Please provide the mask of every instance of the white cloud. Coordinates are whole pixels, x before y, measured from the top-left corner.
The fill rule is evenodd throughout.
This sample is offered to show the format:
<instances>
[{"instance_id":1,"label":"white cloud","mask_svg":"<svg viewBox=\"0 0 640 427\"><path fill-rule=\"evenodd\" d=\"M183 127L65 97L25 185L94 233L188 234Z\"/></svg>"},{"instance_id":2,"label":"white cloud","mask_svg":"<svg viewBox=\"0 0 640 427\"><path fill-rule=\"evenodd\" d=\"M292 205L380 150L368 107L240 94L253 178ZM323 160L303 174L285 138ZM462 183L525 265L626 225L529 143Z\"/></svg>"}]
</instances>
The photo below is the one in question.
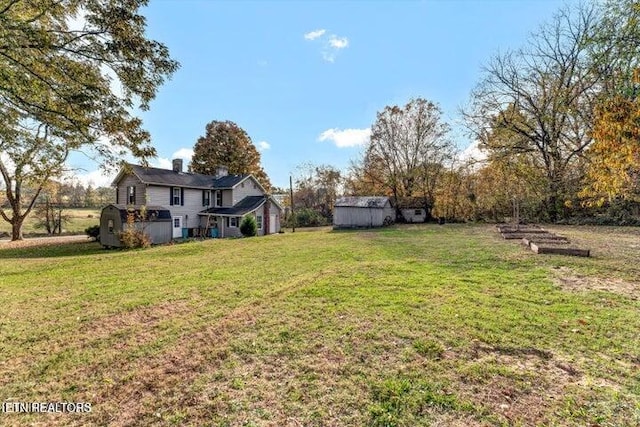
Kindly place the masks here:
<instances>
[{"instance_id":1,"label":"white cloud","mask_svg":"<svg viewBox=\"0 0 640 427\"><path fill-rule=\"evenodd\" d=\"M487 153L479 147L479 142L475 141L465 148L460 155L460 162L465 163L478 163L482 162L487 159Z\"/></svg>"},{"instance_id":2,"label":"white cloud","mask_svg":"<svg viewBox=\"0 0 640 427\"><path fill-rule=\"evenodd\" d=\"M263 151L267 150L271 148L271 146L268 142L264 141L259 141L257 144L258 151Z\"/></svg>"},{"instance_id":3,"label":"white cloud","mask_svg":"<svg viewBox=\"0 0 640 427\"><path fill-rule=\"evenodd\" d=\"M346 129L342 130L334 128L323 131L318 138L318 141L332 141L337 147L341 148L365 145L369 140L371 133L371 128L361 129Z\"/></svg>"},{"instance_id":4,"label":"white cloud","mask_svg":"<svg viewBox=\"0 0 640 427\"><path fill-rule=\"evenodd\" d=\"M322 47L320 52L322 57L325 61L333 63L334 62L339 51L348 47L349 45L349 41L347 37L341 37L335 34L328 34L325 29L320 29L304 34L304 39L312 41L317 41L321 43Z\"/></svg>"},{"instance_id":5,"label":"white cloud","mask_svg":"<svg viewBox=\"0 0 640 427\"><path fill-rule=\"evenodd\" d=\"M96 170L83 173L72 173L71 179L77 179L84 187L88 187L90 185L95 188L98 187L109 187L116 176L118 172L106 172L102 170Z\"/></svg>"},{"instance_id":6,"label":"white cloud","mask_svg":"<svg viewBox=\"0 0 640 427\"><path fill-rule=\"evenodd\" d=\"M171 159L164 158L160 157L157 158L150 161L150 166L163 169L172 169L172 163ZM177 157L173 157L171 158L175 158Z\"/></svg>"},{"instance_id":7,"label":"white cloud","mask_svg":"<svg viewBox=\"0 0 640 427\"><path fill-rule=\"evenodd\" d=\"M187 161L188 162L190 162L194 153L193 149L187 148L180 148L180 149L173 153L172 155L172 159L175 159L180 158Z\"/></svg>"},{"instance_id":8,"label":"white cloud","mask_svg":"<svg viewBox=\"0 0 640 427\"><path fill-rule=\"evenodd\" d=\"M329 46L336 49L342 49L348 47L349 42L347 38L345 37L340 38L334 35L331 35L329 39Z\"/></svg>"},{"instance_id":9,"label":"white cloud","mask_svg":"<svg viewBox=\"0 0 640 427\"><path fill-rule=\"evenodd\" d=\"M326 30L324 29L321 29L313 31L304 34L304 38L307 40L314 40L318 38L323 36L326 32Z\"/></svg>"}]
</instances>

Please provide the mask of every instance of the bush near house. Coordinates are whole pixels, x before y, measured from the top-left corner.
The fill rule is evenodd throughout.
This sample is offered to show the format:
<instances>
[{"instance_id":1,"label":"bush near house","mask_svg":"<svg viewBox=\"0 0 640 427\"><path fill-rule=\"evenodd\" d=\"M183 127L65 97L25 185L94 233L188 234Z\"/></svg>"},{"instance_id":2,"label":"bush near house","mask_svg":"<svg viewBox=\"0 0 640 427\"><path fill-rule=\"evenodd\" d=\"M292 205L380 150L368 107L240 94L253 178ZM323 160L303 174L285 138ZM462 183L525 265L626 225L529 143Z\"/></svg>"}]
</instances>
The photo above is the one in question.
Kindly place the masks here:
<instances>
[{"instance_id":1,"label":"bush near house","mask_svg":"<svg viewBox=\"0 0 640 427\"><path fill-rule=\"evenodd\" d=\"M244 237L252 237L257 235L257 223L255 218L251 215L247 215L242 219L240 226L240 231Z\"/></svg>"}]
</instances>

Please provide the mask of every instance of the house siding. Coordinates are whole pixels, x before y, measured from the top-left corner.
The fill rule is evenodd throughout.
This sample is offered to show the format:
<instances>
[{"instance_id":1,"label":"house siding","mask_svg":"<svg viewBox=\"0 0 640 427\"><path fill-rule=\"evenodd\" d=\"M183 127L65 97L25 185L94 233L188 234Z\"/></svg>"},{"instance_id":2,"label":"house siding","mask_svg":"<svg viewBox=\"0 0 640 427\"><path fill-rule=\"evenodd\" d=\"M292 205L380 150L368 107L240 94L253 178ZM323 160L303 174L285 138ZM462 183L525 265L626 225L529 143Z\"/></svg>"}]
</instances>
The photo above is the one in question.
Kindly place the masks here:
<instances>
[{"instance_id":1,"label":"house siding","mask_svg":"<svg viewBox=\"0 0 640 427\"><path fill-rule=\"evenodd\" d=\"M223 222L223 236L226 237L240 237L243 235L241 234L239 224L241 220L239 218L238 227L228 227L227 224L227 218L225 217L222 222Z\"/></svg>"},{"instance_id":2,"label":"house siding","mask_svg":"<svg viewBox=\"0 0 640 427\"><path fill-rule=\"evenodd\" d=\"M171 216L181 216L183 219L183 227L187 228L194 227L198 227L202 225L200 217L197 213L207 208L202 206L202 189L194 189L184 188L183 193L184 199L182 205L171 205L169 204L172 187L166 186L158 186L150 185L147 189L147 193L149 197L149 204L164 206L171 211Z\"/></svg>"},{"instance_id":3,"label":"house siding","mask_svg":"<svg viewBox=\"0 0 640 427\"><path fill-rule=\"evenodd\" d=\"M222 192L222 206L225 207L233 206L236 203L233 203L233 190L221 190Z\"/></svg>"},{"instance_id":4,"label":"house siding","mask_svg":"<svg viewBox=\"0 0 640 427\"><path fill-rule=\"evenodd\" d=\"M139 180L134 174L128 174L120 181L116 189L116 203L128 205L128 200L127 187L134 186L136 187L135 194L136 199L135 201L135 205L140 205L153 204L147 200L146 185Z\"/></svg>"},{"instance_id":5,"label":"house siding","mask_svg":"<svg viewBox=\"0 0 640 427\"><path fill-rule=\"evenodd\" d=\"M260 188L257 182L251 177L250 177L241 183L234 187L232 197L231 205L235 205L246 197L249 196L261 196L265 194Z\"/></svg>"}]
</instances>

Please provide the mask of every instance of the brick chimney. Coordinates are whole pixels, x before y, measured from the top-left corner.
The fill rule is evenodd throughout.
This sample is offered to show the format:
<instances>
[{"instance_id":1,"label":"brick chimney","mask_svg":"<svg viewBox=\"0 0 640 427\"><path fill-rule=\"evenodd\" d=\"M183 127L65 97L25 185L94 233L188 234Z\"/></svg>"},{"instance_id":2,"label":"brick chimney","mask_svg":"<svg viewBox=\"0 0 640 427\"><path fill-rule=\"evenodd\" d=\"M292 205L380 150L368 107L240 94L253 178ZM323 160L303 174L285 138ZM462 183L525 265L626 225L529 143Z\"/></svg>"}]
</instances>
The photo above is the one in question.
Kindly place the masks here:
<instances>
[{"instance_id":1,"label":"brick chimney","mask_svg":"<svg viewBox=\"0 0 640 427\"><path fill-rule=\"evenodd\" d=\"M217 165L215 171L215 176L216 178L220 178L228 175L228 167L224 165Z\"/></svg>"},{"instance_id":2,"label":"brick chimney","mask_svg":"<svg viewBox=\"0 0 640 427\"><path fill-rule=\"evenodd\" d=\"M172 168L174 172L176 172L181 173L183 169L183 160L181 159L173 159L172 162Z\"/></svg>"}]
</instances>

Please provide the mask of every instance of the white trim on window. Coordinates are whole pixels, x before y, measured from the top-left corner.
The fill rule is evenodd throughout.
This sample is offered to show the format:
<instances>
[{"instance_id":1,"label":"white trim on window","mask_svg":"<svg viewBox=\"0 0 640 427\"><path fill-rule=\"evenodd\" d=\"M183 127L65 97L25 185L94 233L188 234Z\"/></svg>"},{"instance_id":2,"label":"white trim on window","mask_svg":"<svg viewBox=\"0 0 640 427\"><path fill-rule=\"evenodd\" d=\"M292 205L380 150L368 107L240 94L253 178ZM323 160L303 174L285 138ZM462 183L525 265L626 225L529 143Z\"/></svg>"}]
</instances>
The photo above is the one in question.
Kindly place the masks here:
<instances>
[{"instance_id":1,"label":"white trim on window","mask_svg":"<svg viewBox=\"0 0 640 427\"><path fill-rule=\"evenodd\" d=\"M174 187L173 190L173 205L181 205L181 188L179 187Z\"/></svg>"},{"instance_id":2,"label":"white trim on window","mask_svg":"<svg viewBox=\"0 0 640 427\"><path fill-rule=\"evenodd\" d=\"M263 216L261 215L256 215L256 219L257 227L258 230L262 230L263 226Z\"/></svg>"},{"instance_id":3,"label":"white trim on window","mask_svg":"<svg viewBox=\"0 0 640 427\"><path fill-rule=\"evenodd\" d=\"M136 195L136 187L134 186L127 186L127 198L128 204L133 205L137 204L136 203L136 199L135 201Z\"/></svg>"}]
</instances>

